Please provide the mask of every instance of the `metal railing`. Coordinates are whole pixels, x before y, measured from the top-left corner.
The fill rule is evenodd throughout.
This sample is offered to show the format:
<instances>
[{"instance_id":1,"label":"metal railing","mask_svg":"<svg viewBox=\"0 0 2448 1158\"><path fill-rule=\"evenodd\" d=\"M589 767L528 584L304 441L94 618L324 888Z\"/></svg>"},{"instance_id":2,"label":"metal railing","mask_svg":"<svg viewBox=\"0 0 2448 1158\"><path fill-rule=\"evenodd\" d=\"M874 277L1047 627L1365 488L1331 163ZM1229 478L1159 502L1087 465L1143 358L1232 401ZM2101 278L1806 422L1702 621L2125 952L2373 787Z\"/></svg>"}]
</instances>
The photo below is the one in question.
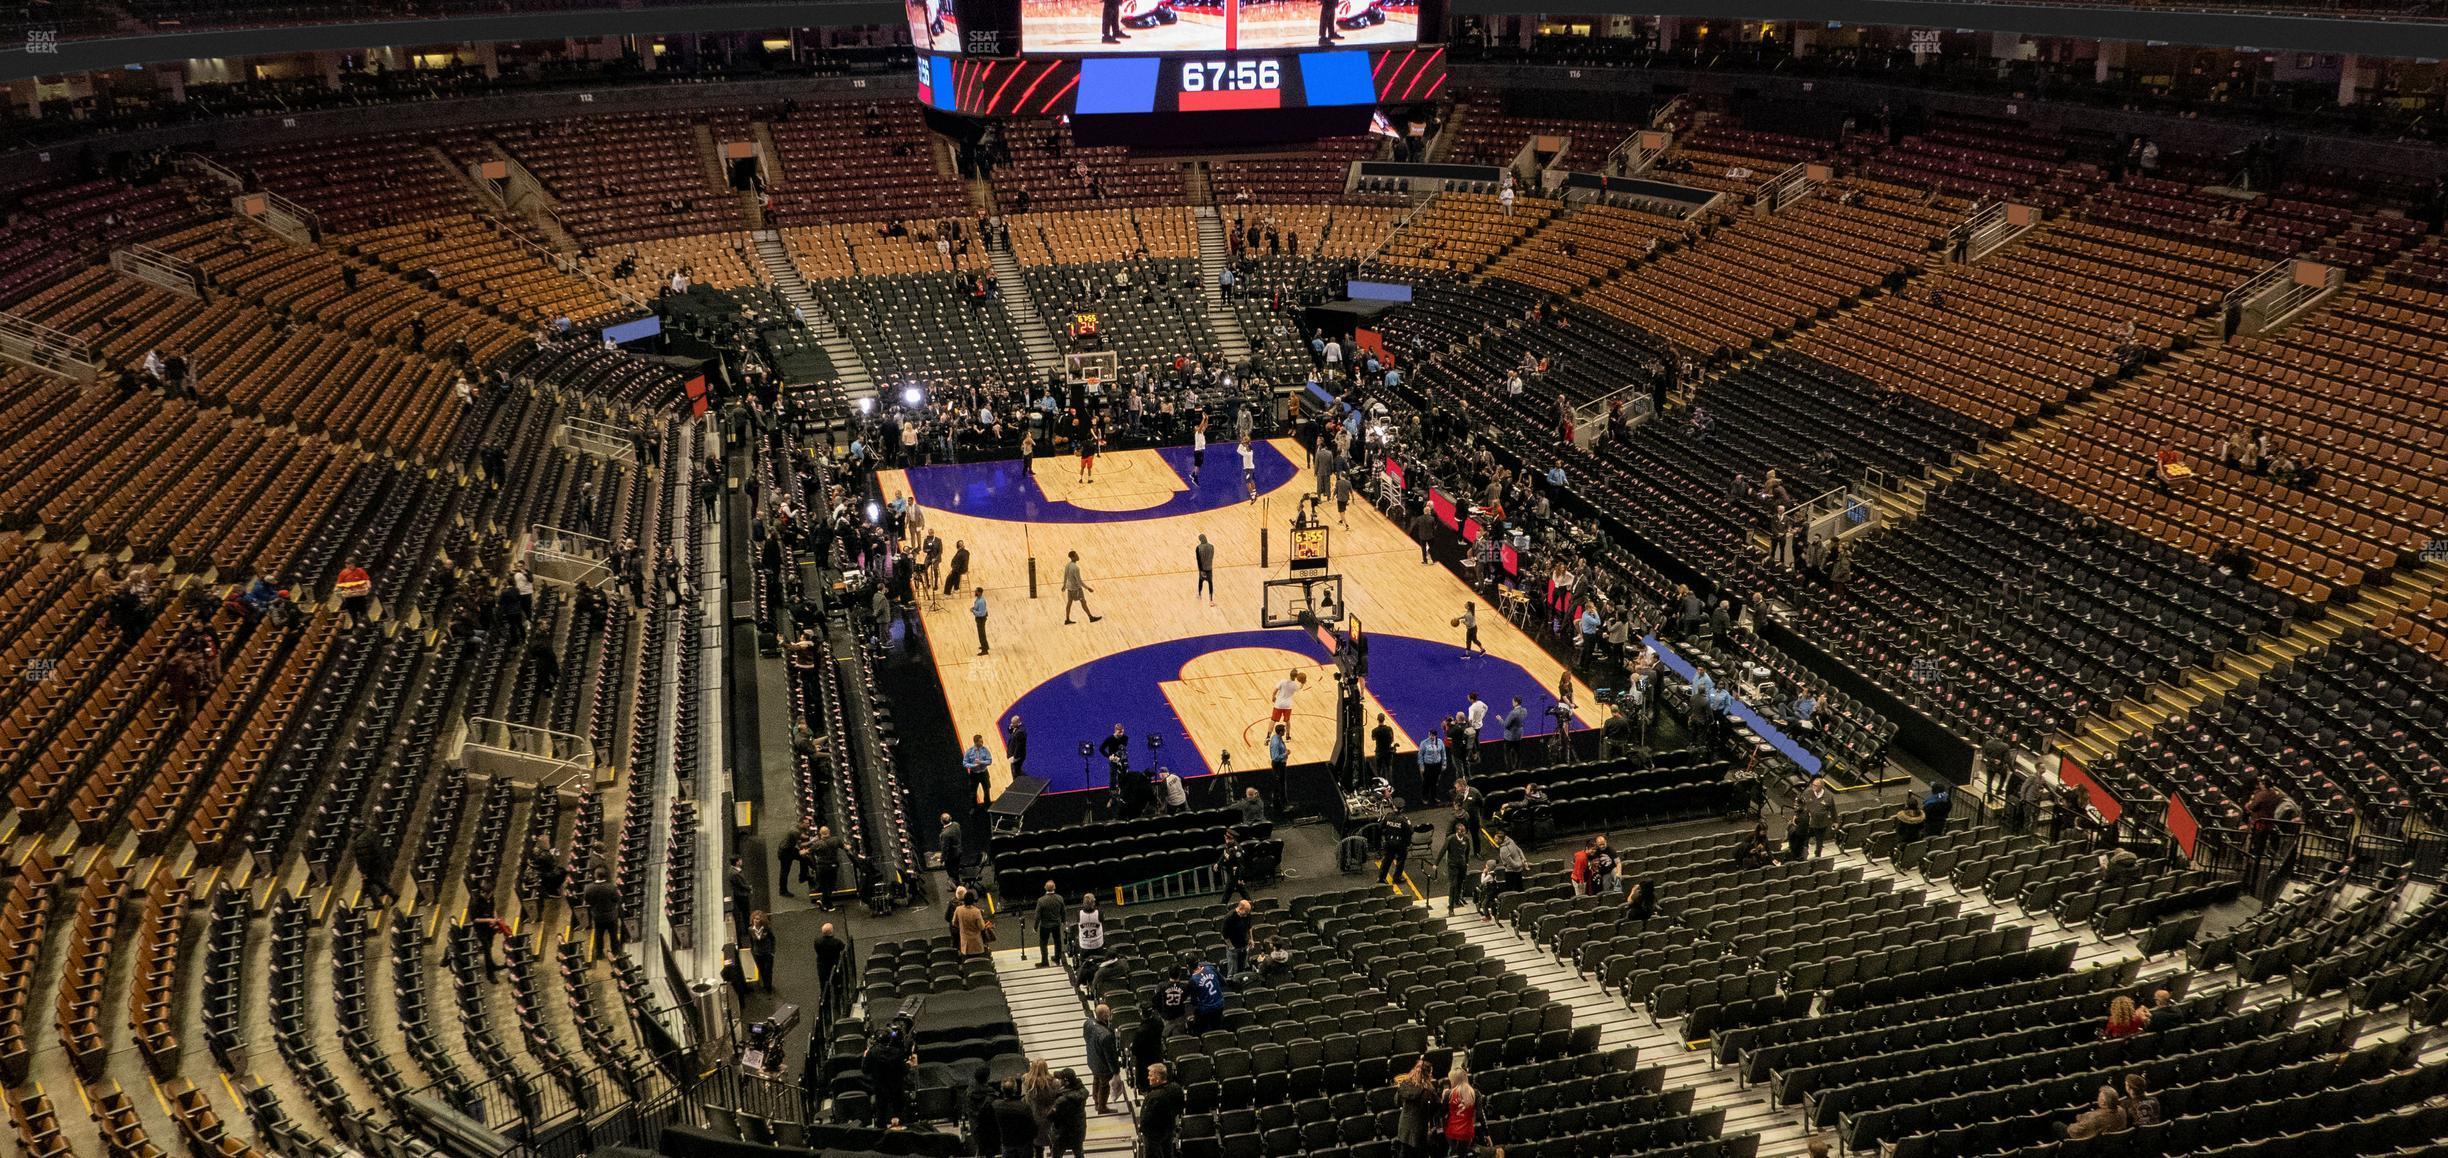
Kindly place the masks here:
<instances>
[{"instance_id":1,"label":"metal railing","mask_svg":"<svg viewBox=\"0 0 2448 1158\"><path fill-rule=\"evenodd\" d=\"M179 156L175 165L182 174L193 179L207 181L218 184L231 191L244 190L245 182L238 174L224 166L200 154L188 153Z\"/></svg>"},{"instance_id":2,"label":"metal railing","mask_svg":"<svg viewBox=\"0 0 2448 1158\"><path fill-rule=\"evenodd\" d=\"M1947 232L1942 243L1949 258L1960 251L1964 262L1976 261L2032 229L2039 215L2027 207L2002 201L1975 208Z\"/></svg>"},{"instance_id":3,"label":"metal railing","mask_svg":"<svg viewBox=\"0 0 2448 1158\"><path fill-rule=\"evenodd\" d=\"M585 453L616 462L627 464L636 462L635 428L574 416L565 416L556 429L555 444L571 447Z\"/></svg>"},{"instance_id":4,"label":"metal railing","mask_svg":"<svg viewBox=\"0 0 2448 1158\"><path fill-rule=\"evenodd\" d=\"M605 538L570 529L540 523L532 525L527 560L537 579L573 585L580 582L599 583L610 577L609 559L613 544Z\"/></svg>"},{"instance_id":5,"label":"metal railing","mask_svg":"<svg viewBox=\"0 0 2448 1158\"><path fill-rule=\"evenodd\" d=\"M1688 103L1688 97L1684 95L1676 95L1652 114L1648 126L1653 129L1667 129Z\"/></svg>"},{"instance_id":6,"label":"metal railing","mask_svg":"<svg viewBox=\"0 0 2448 1158\"><path fill-rule=\"evenodd\" d=\"M1673 144L1674 137L1671 130L1659 128L1634 131L1609 152L1606 164L1609 171L1619 175L1631 175L1647 171ZM1654 133L1659 139L1654 145L1648 140Z\"/></svg>"},{"instance_id":7,"label":"metal railing","mask_svg":"<svg viewBox=\"0 0 2448 1158\"><path fill-rule=\"evenodd\" d=\"M98 375L101 368L98 355L90 344L72 335L12 313L0 313L0 361L12 362L46 373L90 384Z\"/></svg>"},{"instance_id":8,"label":"metal railing","mask_svg":"<svg viewBox=\"0 0 2448 1158\"><path fill-rule=\"evenodd\" d=\"M321 236L319 219L311 210L276 193L263 191L235 193L230 200L233 213L258 223L279 237L293 244L311 246L319 243Z\"/></svg>"},{"instance_id":9,"label":"metal railing","mask_svg":"<svg viewBox=\"0 0 2448 1158\"><path fill-rule=\"evenodd\" d=\"M1797 502L1780 512L1780 518L1787 520L1799 518L1810 538L1842 538L1875 525L1878 518L1876 507L1864 502L1851 486L1837 486ZM1856 510L1862 513L1858 521L1852 517Z\"/></svg>"},{"instance_id":10,"label":"metal railing","mask_svg":"<svg viewBox=\"0 0 2448 1158\"><path fill-rule=\"evenodd\" d=\"M587 737L495 718L468 717L461 726L456 760L474 772L498 772L534 783L541 791L553 791L575 779L592 776L597 765L591 742Z\"/></svg>"},{"instance_id":11,"label":"metal railing","mask_svg":"<svg viewBox=\"0 0 2448 1158\"><path fill-rule=\"evenodd\" d=\"M1798 161L1792 166L1760 183L1754 190L1754 202L1768 212L1776 213L1808 196L1816 189L1817 183L1810 175L1811 163Z\"/></svg>"},{"instance_id":12,"label":"metal railing","mask_svg":"<svg viewBox=\"0 0 2448 1158\"><path fill-rule=\"evenodd\" d=\"M2448 883L2448 836L2432 833L2409 836L2385 836L2353 831L2340 832L2309 828L2298 822L2281 821L2257 850L2249 831L2224 825L2200 825L2191 863L2193 867L2239 880L2257 881L2265 888L2274 882L2262 874L2274 874L2277 880L2311 880L2342 868L2347 880L2369 886L2400 870L2414 879L2436 885ZM2146 837L2163 840L2168 835L2156 820L2128 819Z\"/></svg>"},{"instance_id":13,"label":"metal railing","mask_svg":"<svg viewBox=\"0 0 2448 1158\"><path fill-rule=\"evenodd\" d=\"M206 296L203 271L195 263L147 245L131 243L112 250L109 263L114 272L181 295L201 300Z\"/></svg>"},{"instance_id":14,"label":"metal railing","mask_svg":"<svg viewBox=\"0 0 2448 1158\"><path fill-rule=\"evenodd\" d=\"M2240 311L2239 333L2249 334L2258 333L2284 322L2342 284L2343 272L2338 267L2303 261L2290 257L2278 260L2226 295L2222 303L2223 309ZM2305 267L2316 268L2322 272L2317 279L2308 281L2298 274Z\"/></svg>"}]
</instances>

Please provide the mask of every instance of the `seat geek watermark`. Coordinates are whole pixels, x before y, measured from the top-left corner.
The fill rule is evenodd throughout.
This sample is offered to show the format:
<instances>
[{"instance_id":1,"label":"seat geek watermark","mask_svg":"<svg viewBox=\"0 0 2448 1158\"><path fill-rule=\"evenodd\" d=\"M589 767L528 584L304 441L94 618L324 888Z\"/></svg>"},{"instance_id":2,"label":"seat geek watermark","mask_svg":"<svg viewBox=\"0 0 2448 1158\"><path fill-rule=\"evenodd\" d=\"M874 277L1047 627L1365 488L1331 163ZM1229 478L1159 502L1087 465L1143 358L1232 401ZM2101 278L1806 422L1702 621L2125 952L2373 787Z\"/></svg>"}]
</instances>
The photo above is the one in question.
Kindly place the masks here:
<instances>
[{"instance_id":1,"label":"seat geek watermark","mask_svg":"<svg viewBox=\"0 0 2448 1158\"><path fill-rule=\"evenodd\" d=\"M22 682L30 684L48 683L54 678L56 671L56 659L47 657L38 657L27 661L21 673Z\"/></svg>"},{"instance_id":2,"label":"seat geek watermark","mask_svg":"<svg viewBox=\"0 0 2448 1158\"><path fill-rule=\"evenodd\" d=\"M28 29L26 33L25 50L29 55L57 55L59 51L59 41L57 29Z\"/></svg>"}]
</instances>

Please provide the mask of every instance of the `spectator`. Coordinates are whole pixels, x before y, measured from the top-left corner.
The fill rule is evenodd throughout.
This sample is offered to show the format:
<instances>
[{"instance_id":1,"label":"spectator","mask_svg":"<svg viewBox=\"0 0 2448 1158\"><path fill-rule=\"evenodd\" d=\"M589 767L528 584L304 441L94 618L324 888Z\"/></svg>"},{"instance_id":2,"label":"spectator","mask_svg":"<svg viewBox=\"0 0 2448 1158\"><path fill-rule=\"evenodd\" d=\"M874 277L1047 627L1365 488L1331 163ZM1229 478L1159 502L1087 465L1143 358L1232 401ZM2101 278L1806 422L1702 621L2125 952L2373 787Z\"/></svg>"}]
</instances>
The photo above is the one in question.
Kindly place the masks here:
<instances>
[{"instance_id":1,"label":"spectator","mask_svg":"<svg viewBox=\"0 0 2448 1158\"><path fill-rule=\"evenodd\" d=\"M2121 995L2113 999L2103 1031L2104 1038L2115 1039L2130 1036L2148 1027L2150 1015L2140 1010L2132 997Z\"/></svg>"},{"instance_id":2,"label":"spectator","mask_svg":"<svg viewBox=\"0 0 2448 1158\"><path fill-rule=\"evenodd\" d=\"M2154 1126L2165 1120L2159 1098L2149 1092L2147 1075L2138 1070L2125 1075L2122 1105L2131 1125L2138 1127Z\"/></svg>"},{"instance_id":3,"label":"spectator","mask_svg":"<svg viewBox=\"0 0 2448 1158\"><path fill-rule=\"evenodd\" d=\"M1038 1120L1023 1092L1021 1079L1014 1078L1005 1080L998 1088L997 1096L989 1108L999 1158L1036 1158Z\"/></svg>"},{"instance_id":4,"label":"spectator","mask_svg":"<svg viewBox=\"0 0 2448 1158\"><path fill-rule=\"evenodd\" d=\"M1642 923L1643 927L1655 916L1655 896L1654 887L1647 879L1634 883L1627 891L1625 897L1625 919Z\"/></svg>"},{"instance_id":5,"label":"spectator","mask_svg":"<svg viewBox=\"0 0 2448 1158\"><path fill-rule=\"evenodd\" d=\"M1033 926L1037 937L1040 958L1037 967L1047 967L1051 961L1060 961L1066 958L1063 945L1064 903L1053 881L1049 879L1036 903L1033 918Z\"/></svg>"},{"instance_id":6,"label":"spectator","mask_svg":"<svg viewBox=\"0 0 2448 1158\"><path fill-rule=\"evenodd\" d=\"M1102 916L1094 893L1085 893L1073 922L1074 942L1077 953L1077 975L1083 994L1087 994L1105 947L1105 936Z\"/></svg>"},{"instance_id":7,"label":"spectator","mask_svg":"<svg viewBox=\"0 0 2448 1158\"><path fill-rule=\"evenodd\" d=\"M1190 972L1188 983L1192 1007L1190 1028L1193 1033L1203 1033L1221 1027L1227 1001L1226 982L1223 973L1211 962L1200 962Z\"/></svg>"},{"instance_id":8,"label":"spectator","mask_svg":"<svg viewBox=\"0 0 2448 1158\"><path fill-rule=\"evenodd\" d=\"M1157 1062L1147 1069L1148 1089L1139 1111L1139 1124L1144 1158L1176 1158L1175 1140L1184 1103L1182 1091L1169 1083L1167 1065Z\"/></svg>"},{"instance_id":9,"label":"spectator","mask_svg":"<svg viewBox=\"0 0 2448 1158\"><path fill-rule=\"evenodd\" d=\"M1075 1158L1084 1158L1087 1094L1074 1070L1066 1068L1055 1073L1058 1091L1049 1115L1050 1139L1048 1150L1049 1158L1057 1158L1067 1150ZM1099 1106L1099 1113L1105 1113L1104 1106Z\"/></svg>"},{"instance_id":10,"label":"spectator","mask_svg":"<svg viewBox=\"0 0 2448 1158\"><path fill-rule=\"evenodd\" d=\"M1121 1064L1119 1038L1112 1025L1112 1010L1108 1004L1100 1003L1095 1006L1083 1027L1086 1063L1095 1082L1094 1097L1097 1113L1101 1115L1109 1112L1110 1097L1119 1091Z\"/></svg>"},{"instance_id":11,"label":"spectator","mask_svg":"<svg viewBox=\"0 0 2448 1158\"><path fill-rule=\"evenodd\" d=\"M1432 1118L1436 1116L1438 1095L1429 1058L1421 1056L1410 1069L1397 1076L1394 1083L1398 1113L1395 1143L1399 1154L1409 1158L1427 1154Z\"/></svg>"},{"instance_id":12,"label":"spectator","mask_svg":"<svg viewBox=\"0 0 2448 1158\"><path fill-rule=\"evenodd\" d=\"M2078 1141L2124 1130L2131 1125L2116 1087L2104 1086L2100 1089L2095 1107L2079 1116L2072 1124L2063 1128L2063 1137Z\"/></svg>"},{"instance_id":13,"label":"spectator","mask_svg":"<svg viewBox=\"0 0 2448 1158\"><path fill-rule=\"evenodd\" d=\"M1737 868L1746 870L1765 866L1774 859L1766 828L1765 821L1756 824L1739 849L1735 859Z\"/></svg>"},{"instance_id":14,"label":"spectator","mask_svg":"<svg viewBox=\"0 0 2448 1158\"><path fill-rule=\"evenodd\" d=\"M1166 1021L1152 1005L1144 1010L1131 1038L1131 1074L1133 1088L1143 1093L1147 1090L1146 1075L1150 1067L1165 1060ZM1102 1102L1099 1111L1104 1112Z\"/></svg>"},{"instance_id":15,"label":"spectator","mask_svg":"<svg viewBox=\"0 0 2448 1158\"><path fill-rule=\"evenodd\" d=\"M2186 1009L2175 1002L2171 990L2160 988L2153 991L2151 1006L2141 1012L2147 1025L2155 1031L2165 1032L2186 1022Z\"/></svg>"},{"instance_id":16,"label":"spectator","mask_svg":"<svg viewBox=\"0 0 2448 1158\"><path fill-rule=\"evenodd\" d=\"M1456 1054L1447 1077L1444 1104L1444 1135L1450 1154L1457 1158L1469 1158L1473 1153L1480 1126L1478 1097L1462 1055Z\"/></svg>"},{"instance_id":17,"label":"spectator","mask_svg":"<svg viewBox=\"0 0 2448 1158\"><path fill-rule=\"evenodd\" d=\"M1256 825L1264 822L1268 819L1265 805L1256 787L1246 787L1238 806L1242 815L1241 823L1247 825Z\"/></svg>"},{"instance_id":18,"label":"spectator","mask_svg":"<svg viewBox=\"0 0 2448 1158\"><path fill-rule=\"evenodd\" d=\"M1527 866L1526 856L1508 831L1498 834L1494 861L1497 887L1487 901L1488 913L1484 920L1491 922L1495 919L1493 909L1497 900L1502 894L1522 889Z\"/></svg>"},{"instance_id":19,"label":"spectator","mask_svg":"<svg viewBox=\"0 0 2448 1158\"><path fill-rule=\"evenodd\" d=\"M1043 1155L1051 1149L1053 1129L1052 1118L1063 1089L1048 1064L1042 1059L1033 1059L1030 1063L1022 1084L1023 1098L1030 1108L1034 1131L1032 1154Z\"/></svg>"},{"instance_id":20,"label":"spectator","mask_svg":"<svg viewBox=\"0 0 2448 1158\"><path fill-rule=\"evenodd\" d=\"M1930 793L1921 801L1921 808L1926 818L1924 831L1932 837L1944 833L1946 820L1952 809L1951 787L1944 779L1932 782Z\"/></svg>"},{"instance_id":21,"label":"spectator","mask_svg":"<svg viewBox=\"0 0 2448 1158\"><path fill-rule=\"evenodd\" d=\"M605 946L610 944L616 952L623 941L620 926L620 895L617 887L612 883L609 870L599 866L594 870L593 878L582 895L589 915L589 952L591 961L602 960Z\"/></svg>"},{"instance_id":22,"label":"spectator","mask_svg":"<svg viewBox=\"0 0 2448 1158\"><path fill-rule=\"evenodd\" d=\"M993 926L978 906L975 898L964 890L956 906L952 922L958 941L960 955L966 957L984 956L988 951Z\"/></svg>"},{"instance_id":23,"label":"spectator","mask_svg":"<svg viewBox=\"0 0 2448 1158\"><path fill-rule=\"evenodd\" d=\"M1821 855L1829 835L1836 826L1836 803L1831 789L1825 776L1814 776L1795 807L1810 833L1813 856ZM1798 844L1794 851L1799 856Z\"/></svg>"},{"instance_id":24,"label":"spectator","mask_svg":"<svg viewBox=\"0 0 2448 1158\"><path fill-rule=\"evenodd\" d=\"M747 946L759 972L759 988L769 994L775 992L773 978L776 956L776 938L768 916L763 910L750 913L747 934Z\"/></svg>"},{"instance_id":25,"label":"spectator","mask_svg":"<svg viewBox=\"0 0 2448 1158\"><path fill-rule=\"evenodd\" d=\"M1236 978L1249 971L1251 937L1254 921L1251 902L1245 898L1236 902L1223 919L1222 927L1228 950L1227 978Z\"/></svg>"}]
</instances>

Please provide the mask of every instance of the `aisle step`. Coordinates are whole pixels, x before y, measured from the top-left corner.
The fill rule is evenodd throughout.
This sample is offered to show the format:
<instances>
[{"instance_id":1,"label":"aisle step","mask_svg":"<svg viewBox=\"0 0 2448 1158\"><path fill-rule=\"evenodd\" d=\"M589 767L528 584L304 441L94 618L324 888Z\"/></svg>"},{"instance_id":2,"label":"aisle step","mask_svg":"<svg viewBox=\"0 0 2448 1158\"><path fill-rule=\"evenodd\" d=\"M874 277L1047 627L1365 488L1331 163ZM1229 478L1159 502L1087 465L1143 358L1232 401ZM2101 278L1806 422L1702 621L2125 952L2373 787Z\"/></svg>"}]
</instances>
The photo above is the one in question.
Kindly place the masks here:
<instances>
[{"instance_id":1,"label":"aisle step","mask_svg":"<svg viewBox=\"0 0 2448 1158\"><path fill-rule=\"evenodd\" d=\"M1088 1012L1066 969L1059 967L1038 968L1032 951L1017 947L994 952L992 956L1002 994L1010 1007L1023 1052L1031 1061L1044 1060L1053 1070L1074 1069L1084 1082L1094 1081L1087 1068L1083 1026ZM1090 1102L1085 1150L1087 1154L1131 1155L1136 1146L1135 1096L1126 1092L1116 1112L1098 1116Z\"/></svg>"}]
</instances>

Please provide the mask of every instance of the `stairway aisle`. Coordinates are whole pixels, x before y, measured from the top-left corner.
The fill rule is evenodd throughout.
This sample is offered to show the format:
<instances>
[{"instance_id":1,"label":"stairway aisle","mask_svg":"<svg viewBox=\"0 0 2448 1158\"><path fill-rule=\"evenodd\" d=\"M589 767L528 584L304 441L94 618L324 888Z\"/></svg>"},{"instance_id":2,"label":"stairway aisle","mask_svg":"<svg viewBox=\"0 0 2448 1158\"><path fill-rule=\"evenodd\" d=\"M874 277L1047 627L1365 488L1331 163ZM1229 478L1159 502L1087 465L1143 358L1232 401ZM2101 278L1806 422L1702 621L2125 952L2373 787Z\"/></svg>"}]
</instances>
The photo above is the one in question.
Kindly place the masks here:
<instances>
[{"instance_id":1,"label":"stairway aisle","mask_svg":"<svg viewBox=\"0 0 2448 1158\"><path fill-rule=\"evenodd\" d=\"M852 402L877 395L874 380L856 349L817 300L798 271L778 230L765 229L753 232L755 248L770 283L792 309L803 326L815 336L843 385L845 397Z\"/></svg>"},{"instance_id":2,"label":"stairway aisle","mask_svg":"<svg viewBox=\"0 0 2448 1158\"><path fill-rule=\"evenodd\" d=\"M1694 1109L1700 1111L1721 1107L1727 1110L1722 1137L1754 1132L1763 1134L1761 1154L1801 1152L1803 1136L1794 1114L1769 1107L1763 1090L1744 1090L1730 1073L1717 1074L1708 1049L1688 1049L1677 1030L1680 1018L1662 1025L1652 1023L1645 1012L1631 1009L1620 995L1556 957L1550 949L1516 933L1510 925L1484 920L1475 912L1458 909L1450 918L1442 915L1442 902L1430 905L1430 911L1492 958L1573 1009L1573 1025L1595 1024L1601 1027L1600 1049L1636 1048L1641 1066L1663 1068L1665 1089L1694 1088Z\"/></svg>"},{"instance_id":3,"label":"stairway aisle","mask_svg":"<svg viewBox=\"0 0 2448 1158\"><path fill-rule=\"evenodd\" d=\"M1044 1060L1055 1071L1074 1069L1084 1084L1095 1081L1087 1066L1083 1027L1087 1012L1067 970L1057 965L1038 969L1032 950L1016 947L992 953L1000 987L1010 1008L1023 1051L1030 1060ZM1093 1096L1089 1103L1084 1153L1126 1155L1134 1153L1136 1136L1135 1095L1126 1090L1120 1105L1107 1115L1096 1114Z\"/></svg>"},{"instance_id":4,"label":"stairway aisle","mask_svg":"<svg viewBox=\"0 0 2448 1158\"><path fill-rule=\"evenodd\" d=\"M1199 241L1201 291L1210 328L1217 340L1220 350L1229 363L1238 364L1249 359L1251 347L1237 313L1223 295L1218 277L1229 262L1229 247L1224 234L1224 226L1215 206L1203 203L1194 210Z\"/></svg>"},{"instance_id":5,"label":"stairway aisle","mask_svg":"<svg viewBox=\"0 0 2448 1158\"><path fill-rule=\"evenodd\" d=\"M1062 373L1065 368L1061 349L1052 332L1035 307L1027 282L1009 244L1007 233L998 232L987 244L989 262L1000 289L996 299L1021 340L1033 370L1041 375Z\"/></svg>"}]
</instances>

